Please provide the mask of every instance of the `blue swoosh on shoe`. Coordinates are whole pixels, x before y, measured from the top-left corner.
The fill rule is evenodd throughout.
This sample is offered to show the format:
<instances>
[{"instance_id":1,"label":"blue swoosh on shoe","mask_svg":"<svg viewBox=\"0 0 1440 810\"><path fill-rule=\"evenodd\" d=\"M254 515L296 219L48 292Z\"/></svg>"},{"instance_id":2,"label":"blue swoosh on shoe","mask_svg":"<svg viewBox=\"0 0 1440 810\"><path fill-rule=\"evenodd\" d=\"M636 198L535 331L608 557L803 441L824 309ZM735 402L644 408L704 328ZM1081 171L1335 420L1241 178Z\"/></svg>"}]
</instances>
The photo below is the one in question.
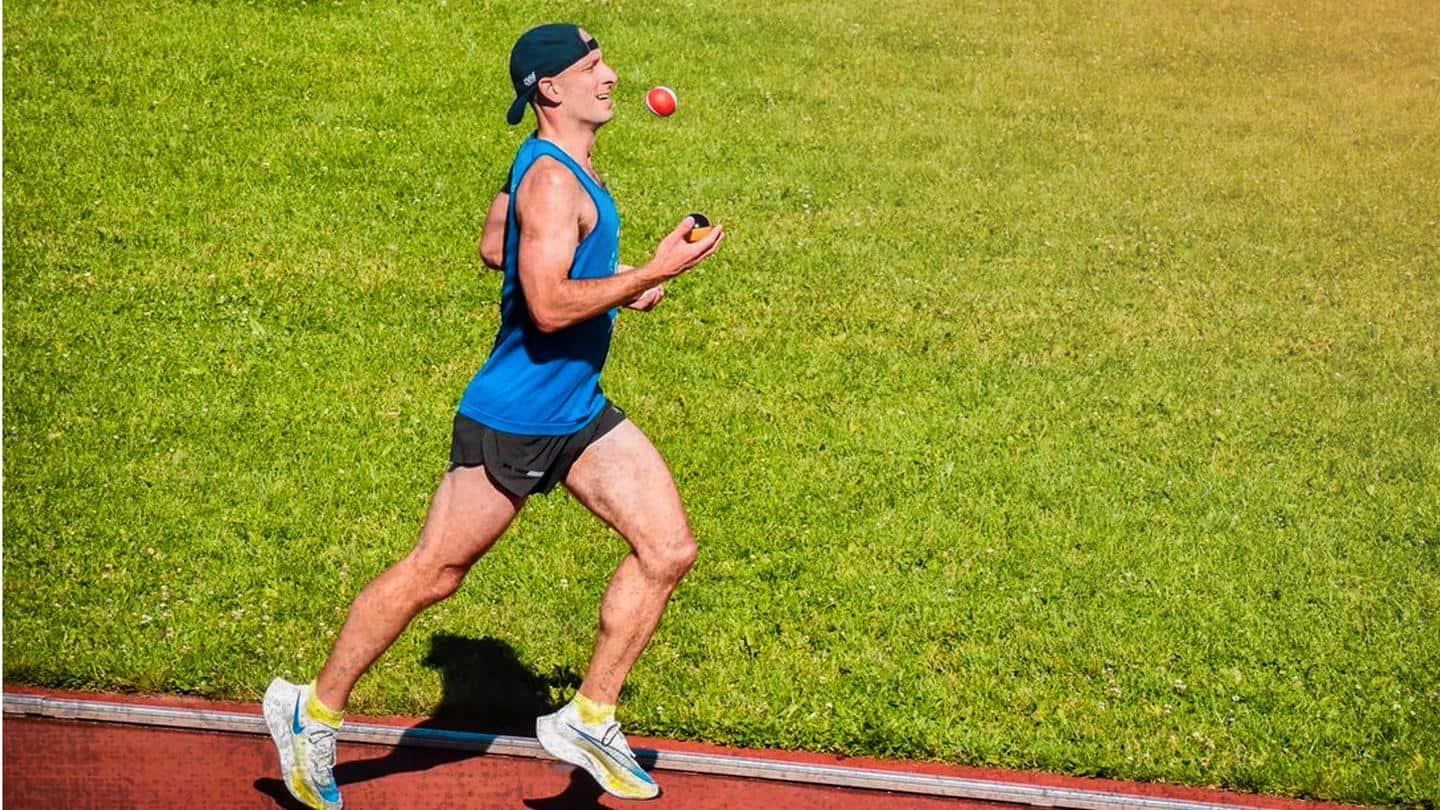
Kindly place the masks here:
<instances>
[{"instance_id":1,"label":"blue swoosh on shoe","mask_svg":"<svg viewBox=\"0 0 1440 810\"><path fill-rule=\"evenodd\" d=\"M295 735L299 735L303 733L303 727L300 718L300 692L297 691L297 696L295 704L294 713L292 724L292 730Z\"/></svg>"}]
</instances>

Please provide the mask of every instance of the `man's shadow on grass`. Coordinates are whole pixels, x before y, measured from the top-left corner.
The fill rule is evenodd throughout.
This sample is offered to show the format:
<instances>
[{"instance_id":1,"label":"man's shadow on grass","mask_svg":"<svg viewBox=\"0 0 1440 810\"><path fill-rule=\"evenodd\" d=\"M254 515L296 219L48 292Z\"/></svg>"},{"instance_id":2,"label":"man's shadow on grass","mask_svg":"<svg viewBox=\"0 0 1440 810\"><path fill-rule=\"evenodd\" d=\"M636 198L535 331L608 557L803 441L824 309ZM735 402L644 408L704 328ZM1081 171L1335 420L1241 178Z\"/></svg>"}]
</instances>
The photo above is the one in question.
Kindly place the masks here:
<instances>
[{"instance_id":1,"label":"man's shadow on grass","mask_svg":"<svg viewBox=\"0 0 1440 810\"><path fill-rule=\"evenodd\" d=\"M552 693L570 693L580 685L580 676L570 669L558 668L543 677L523 666L511 645L496 638L472 639L445 633L434 634L424 665L442 673L442 699L431 716L402 735L401 742L383 757L339 763L333 771L339 788L395 774L421 771L482 755L485 750L463 750L425 747L413 743L424 738L424 730L445 730L534 737L536 718L560 707L549 698ZM597 806L601 792L588 775L576 768L567 790L551 798L524 800L527 806L541 810ZM300 808L279 778L258 778L253 786L285 808Z\"/></svg>"}]
</instances>

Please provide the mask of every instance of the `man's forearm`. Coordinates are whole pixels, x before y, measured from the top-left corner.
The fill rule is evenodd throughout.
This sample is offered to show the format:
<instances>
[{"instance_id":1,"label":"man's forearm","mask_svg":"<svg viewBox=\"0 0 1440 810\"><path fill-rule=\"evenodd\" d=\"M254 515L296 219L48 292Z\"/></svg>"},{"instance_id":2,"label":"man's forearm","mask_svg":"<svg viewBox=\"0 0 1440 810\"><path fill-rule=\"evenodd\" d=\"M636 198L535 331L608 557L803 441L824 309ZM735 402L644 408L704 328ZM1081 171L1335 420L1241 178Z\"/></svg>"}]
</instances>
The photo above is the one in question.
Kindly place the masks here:
<instances>
[{"instance_id":1,"label":"man's forearm","mask_svg":"<svg viewBox=\"0 0 1440 810\"><path fill-rule=\"evenodd\" d=\"M541 331L552 332L569 327L632 301L642 293L670 277L663 270L647 264L629 269L604 279L567 279L560 282L544 301L527 295L532 318Z\"/></svg>"}]
</instances>

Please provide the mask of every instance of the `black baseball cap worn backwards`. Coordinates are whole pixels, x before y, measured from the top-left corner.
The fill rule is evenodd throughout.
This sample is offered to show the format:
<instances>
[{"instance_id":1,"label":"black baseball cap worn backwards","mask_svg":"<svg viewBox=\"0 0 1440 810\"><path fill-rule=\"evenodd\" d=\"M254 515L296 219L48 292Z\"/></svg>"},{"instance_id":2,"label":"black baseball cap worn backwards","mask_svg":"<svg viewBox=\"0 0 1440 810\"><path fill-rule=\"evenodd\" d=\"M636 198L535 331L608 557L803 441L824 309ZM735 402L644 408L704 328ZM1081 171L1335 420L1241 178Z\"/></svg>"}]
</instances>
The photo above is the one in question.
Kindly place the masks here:
<instances>
[{"instance_id":1,"label":"black baseball cap worn backwards","mask_svg":"<svg viewBox=\"0 0 1440 810\"><path fill-rule=\"evenodd\" d=\"M540 79L556 76L594 50L599 48L598 42L573 24L549 24L533 28L521 35L513 47L510 58L510 75L517 95L507 114L507 122L511 125L518 124L524 116L525 108L534 95Z\"/></svg>"}]
</instances>

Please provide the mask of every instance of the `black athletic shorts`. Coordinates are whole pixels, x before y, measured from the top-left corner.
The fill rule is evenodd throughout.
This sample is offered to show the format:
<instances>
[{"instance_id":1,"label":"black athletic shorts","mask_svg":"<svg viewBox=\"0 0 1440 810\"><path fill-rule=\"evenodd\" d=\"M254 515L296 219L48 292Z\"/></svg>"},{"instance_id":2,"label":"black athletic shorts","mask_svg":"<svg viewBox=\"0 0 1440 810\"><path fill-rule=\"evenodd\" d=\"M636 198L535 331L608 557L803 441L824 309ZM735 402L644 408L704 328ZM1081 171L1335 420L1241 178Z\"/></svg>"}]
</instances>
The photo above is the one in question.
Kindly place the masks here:
<instances>
[{"instance_id":1,"label":"black athletic shorts","mask_svg":"<svg viewBox=\"0 0 1440 810\"><path fill-rule=\"evenodd\" d=\"M574 434L554 436L525 436L497 432L459 413L454 416L449 468L483 466L493 483L517 497L547 493L564 480L575 461L588 446L625 420L625 414L615 405L608 403L603 411Z\"/></svg>"}]
</instances>

